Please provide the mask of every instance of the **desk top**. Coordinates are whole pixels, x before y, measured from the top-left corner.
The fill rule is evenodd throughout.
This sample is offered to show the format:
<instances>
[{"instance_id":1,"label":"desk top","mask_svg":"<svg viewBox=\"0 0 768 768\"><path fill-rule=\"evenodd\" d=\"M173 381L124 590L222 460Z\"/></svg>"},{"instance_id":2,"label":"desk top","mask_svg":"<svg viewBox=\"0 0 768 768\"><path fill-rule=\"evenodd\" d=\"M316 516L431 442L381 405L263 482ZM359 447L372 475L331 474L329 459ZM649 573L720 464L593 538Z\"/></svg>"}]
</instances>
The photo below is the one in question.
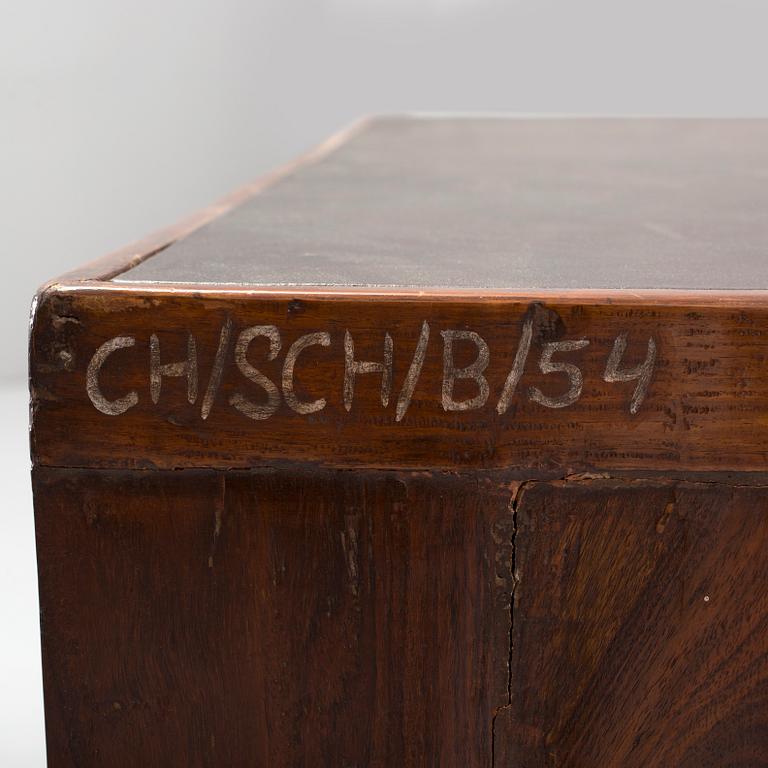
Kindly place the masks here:
<instances>
[{"instance_id":1,"label":"desk top","mask_svg":"<svg viewBox=\"0 0 768 768\"><path fill-rule=\"evenodd\" d=\"M537 119L490 117L386 117L369 120L333 149L302 163L241 204L113 279L117 282L154 282L211 285L375 287L479 289L519 291L589 289L768 289L768 120L636 119Z\"/></svg>"}]
</instances>

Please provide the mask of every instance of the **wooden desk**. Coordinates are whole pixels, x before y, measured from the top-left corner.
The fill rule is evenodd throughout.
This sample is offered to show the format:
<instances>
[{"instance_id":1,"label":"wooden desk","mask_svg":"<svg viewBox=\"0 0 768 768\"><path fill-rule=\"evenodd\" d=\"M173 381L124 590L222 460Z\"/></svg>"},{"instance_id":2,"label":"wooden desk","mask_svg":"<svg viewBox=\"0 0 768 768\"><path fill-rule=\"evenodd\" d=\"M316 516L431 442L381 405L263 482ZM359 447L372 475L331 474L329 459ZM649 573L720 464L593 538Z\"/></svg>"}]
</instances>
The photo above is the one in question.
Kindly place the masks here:
<instances>
[{"instance_id":1,"label":"wooden desk","mask_svg":"<svg viewBox=\"0 0 768 768\"><path fill-rule=\"evenodd\" d=\"M166 232L42 287L35 304L30 347L32 443L49 766L477 766L605 768L609 767L768 765L768 292L768 121L578 120L380 118L357 125L297 163Z\"/></svg>"}]
</instances>

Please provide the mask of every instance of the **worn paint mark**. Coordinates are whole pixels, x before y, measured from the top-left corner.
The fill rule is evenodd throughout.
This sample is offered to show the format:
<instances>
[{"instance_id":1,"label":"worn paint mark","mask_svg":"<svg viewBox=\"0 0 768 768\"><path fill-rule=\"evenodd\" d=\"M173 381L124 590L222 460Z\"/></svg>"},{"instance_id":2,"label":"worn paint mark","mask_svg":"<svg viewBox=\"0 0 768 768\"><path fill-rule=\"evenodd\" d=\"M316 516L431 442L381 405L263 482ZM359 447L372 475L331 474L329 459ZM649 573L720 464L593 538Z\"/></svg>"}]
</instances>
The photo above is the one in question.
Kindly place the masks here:
<instances>
[{"instance_id":1,"label":"worn paint mark","mask_svg":"<svg viewBox=\"0 0 768 768\"><path fill-rule=\"evenodd\" d=\"M152 334L150 338L150 395L153 403L157 405L160 397L163 377L187 377L187 396L190 404L194 404L197 398L198 386L198 373L196 344L194 336L189 332L187 343L187 360L165 364L161 364L160 345L157 334Z\"/></svg>"},{"instance_id":2,"label":"worn paint mark","mask_svg":"<svg viewBox=\"0 0 768 768\"><path fill-rule=\"evenodd\" d=\"M133 347L136 341L133 336L120 336L109 340L99 347L88 364L86 375L86 390L89 398L94 406L101 412L107 415L120 415L138 403L139 399L137 391L132 391L120 398L110 401L105 398L100 389L98 378L101 368L108 357L118 349Z\"/></svg>"},{"instance_id":3,"label":"worn paint mark","mask_svg":"<svg viewBox=\"0 0 768 768\"><path fill-rule=\"evenodd\" d=\"M489 385L484 373L490 361L490 354L488 346L484 339L474 331L456 330L440 331L444 341L442 394L442 405L445 411L465 411L480 408L486 403L489 395ZM453 356L453 344L455 340L467 340L472 342L476 345L478 352L474 362L463 368L455 368ZM477 383L479 392L475 397L462 401L456 401L453 397L453 391L456 379L472 379Z\"/></svg>"},{"instance_id":4,"label":"worn paint mark","mask_svg":"<svg viewBox=\"0 0 768 768\"><path fill-rule=\"evenodd\" d=\"M211 411L215 398L220 386L222 377L226 353L228 348L232 325L231 317L227 317L220 331L220 336L211 372L204 396L201 411L201 416L203 420L207 419Z\"/></svg>"},{"instance_id":5,"label":"worn paint mark","mask_svg":"<svg viewBox=\"0 0 768 768\"><path fill-rule=\"evenodd\" d=\"M548 408L561 408L571 405L577 401L581 394L583 385L583 376L580 369L572 363L558 362L552 362L552 357L555 353L575 351L588 345L589 341L585 339L580 340L547 342L543 347L539 365L540 371L544 374L561 372L567 374L570 384L569 389L563 394L556 396L547 396L538 387L530 387L529 392L530 399Z\"/></svg>"},{"instance_id":6,"label":"worn paint mark","mask_svg":"<svg viewBox=\"0 0 768 768\"><path fill-rule=\"evenodd\" d=\"M382 377L380 394L382 406L386 407L388 405L391 389L393 366L393 340L389 333L385 333L384 348L384 362L357 361L354 356L354 343L352 335L346 329L344 341L345 361L345 368L343 390L343 400L345 409L349 412L352 408L355 380L357 374L380 373Z\"/></svg>"},{"instance_id":7,"label":"worn paint mark","mask_svg":"<svg viewBox=\"0 0 768 768\"><path fill-rule=\"evenodd\" d=\"M638 381L630 403L630 411L633 415L637 413L646 395L654 368L656 356L656 344L653 338L648 339L646 359L636 367L622 371L618 369L626 349L628 332L622 332L615 340L613 347L608 359L603 380L609 383L618 382Z\"/></svg>"},{"instance_id":8,"label":"worn paint mark","mask_svg":"<svg viewBox=\"0 0 768 768\"><path fill-rule=\"evenodd\" d=\"M67 324L82 325L82 323L77 316L52 313L51 318L51 322L54 329L59 330Z\"/></svg>"},{"instance_id":9,"label":"worn paint mark","mask_svg":"<svg viewBox=\"0 0 768 768\"><path fill-rule=\"evenodd\" d=\"M330 334L326 332L319 332L305 335L296 340L289 349L284 362L282 374L282 387L284 400L294 412L304 415L319 411L326 407L326 399L322 397L310 402L300 401L295 394L294 387L294 371L297 360L301 352L309 346L317 345L328 347L331 343Z\"/></svg>"},{"instance_id":10,"label":"worn paint mark","mask_svg":"<svg viewBox=\"0 0 768 768\"><path fill-rule=\"evenodd\" d=\"M251 326L239 334L235 348L235 359L237 367L245 377L259 386L267 393L268 400L266 404L255 404L240 393L234 393L230 398L229 403L243 414L255 420L263 420L268 418L278 409L280 402L280 393L277 386L270 379L249 363L247 356L248 348L252 340L258 337L266 337L269 341L269 351L266 360L271 361L277 357L281 347L281 340L279 330L273 325Z\"/></svg>"},{"instance_id":11,"label":"worn paint mark","mask_svg":"<svg viewBox=\"0 0 768 768\"><path fill-rule=\"evenodd\" d=\"M279 385L248 361L248 351L254 339L262 335L269 340L268 362L275 361L282 348L280 332L275 325L257 325L241 330L234 347L234 361L239 373L266 392L266 402L253 401L241 392L235 392L227 401L237 411L254 420L266 420L278 412L282 400L295 414L308 415L324 409L328 405L325 397L307 401L299 399L295 391L295 367L302 352L313 345L331 346L330 332L313 332L300 337L289 347L284 359ZM545 407L557 409L575 404L582 395L584 376L579 366L572 362L554 361L554 355L578 351L590 344L588 339L543 341L544 336L563 330L559 317L550 318L539 313L546 321L543 330L532 315L525 319L514 360L494 407L500 417L508 412L524 374L531 347L535 343L542 345L538 368L544 374L566 374L569 388L560 394L547 395L536 385L527 390L528 399ZM483 408L488 402L491 389L486 373L490 362L490 351L487 343L476 331L450 329L441 331L443 342L443 373L439 400L443 410L464 412ZM385 332L382 362L355 359L354 335L347 329L344 335L344 373L341 402L348 413L352 410L357 375L374 373L381 375L380 401L383 408L388 407L392 389L394 366L394 341L389 332ZM627 344L627 332L622 332L614 342L601 378L608 383L637 382L628 409L635 416L644 401L655 369L656 342L649 337L645 361L632 368L620 369ZM163 365L158 334L151 334L150 341L149 386L152 404L159 404L163 377L187 377L187 400L194 405L198 394L198 363L195 337L187 334L187 359ZM107 400L100 391L97 375L110 354L121 348L136 345L133 336L118 336L101 345L89 361L86 382L87 395L97 409L108 415L119 415L138 403L138 395L134 392L113 401ZM423 320L418 341L398 398L394 416L395 422L401 422L408 411L425 362L430 333L430 325ZM223 378L233 321L228 317L221 328L219 341L200 411L202 420L208 419ZM463 368L455 366L454 348L457 342L470 342L477 350L475 361ZM460 400L454 397L455 384L462 379L472 382L478 391L475 396ZM75 369L75 358L68 349L58 351L59 368Z\"/></svg>"},{"instance_id":12,"label":"worn paint mark","mask_svg":"<svg viewBox=\"0 0 768 768\"><path fill-rule=\"evenodd\" d=\"M405 415L409 406L425 361L427 347L430 334L430 328L427 321L423 321L420 334L409 369L399 396L396 408L396 422L401 421Z\"/></svg>"},{"instance_id":13,"label":"worn paint mark","mask_svg":"<svg viewBox=\"0 0 768 768\"><path fill-rule=\"evenodd\" d=\"M533 333L533 324L531 319L527 319L524 324L521 337L512 367L505 382L503 389L496 408L498 415L504 414L507 410L515 393L519 381L522 376L529 352Z\"/></svg>"}]
</instances>

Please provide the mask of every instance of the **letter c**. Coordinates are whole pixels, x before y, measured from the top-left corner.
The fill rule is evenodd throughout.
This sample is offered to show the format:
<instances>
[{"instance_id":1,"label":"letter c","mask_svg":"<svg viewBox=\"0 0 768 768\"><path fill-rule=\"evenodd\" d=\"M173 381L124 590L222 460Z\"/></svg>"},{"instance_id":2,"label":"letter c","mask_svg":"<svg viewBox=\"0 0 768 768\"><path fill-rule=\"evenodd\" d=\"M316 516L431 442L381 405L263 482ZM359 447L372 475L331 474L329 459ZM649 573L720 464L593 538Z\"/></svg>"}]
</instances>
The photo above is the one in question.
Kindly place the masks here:
<instances>
[{"instance_id":1,"label":"letter c","mask_svg":"<svg viewBox=\"0 0 768 768\"><path fill-rule=\"evenodd\" d=\"M296 340L290 348L284 362L282 377L283 394L285 401L294 412L304 415L322 410L326 405L326 399L322 398L309 402L300 401L294 391L294 368L299 355L306 348L313 345L328 347L331 342L330 335L326 332L319 332L305 335Z\"/></svg>"},{"instance_id":2,"label":"letter c","mask_svg":"<svg viewBox=\"0 0 768 768\"><path fill-rule=\"evenodd\" d=\"M98 379L100 370L109 355L117 349L135 346L135 338L128 336L120 336L109 340L99 347L89 362L86 375L86 391L91 401L98 411L108 415L120 415L138 403L138 394L133 390L123 397L110 401L105 398L100 389Z\"/></svg>"}]
</instances>

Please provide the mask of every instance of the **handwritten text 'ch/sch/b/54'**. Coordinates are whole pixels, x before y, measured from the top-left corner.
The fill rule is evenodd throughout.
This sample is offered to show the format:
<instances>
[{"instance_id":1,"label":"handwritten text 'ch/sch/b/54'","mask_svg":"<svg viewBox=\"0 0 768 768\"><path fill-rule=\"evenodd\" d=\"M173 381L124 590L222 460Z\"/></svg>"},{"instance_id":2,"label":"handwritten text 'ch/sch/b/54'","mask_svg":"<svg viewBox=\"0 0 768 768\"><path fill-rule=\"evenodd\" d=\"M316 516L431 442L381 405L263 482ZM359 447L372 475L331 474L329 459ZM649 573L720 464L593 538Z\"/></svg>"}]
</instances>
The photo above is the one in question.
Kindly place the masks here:
<instances>
[{"instance_id":1,"label":"handwritten text 'ch/sch/b/54'","mask_svg":"<svg viewBox=\"0 0 768 768\"><path fill-rule=\"evenodd\" d=\"M240 330L235 337L230 319L222 325L214 358L202 393L196 338L187 333L186 358L176 362L164 362L158 335L150 336L148 355L148 386L151 403L159 403L164 377L185 377L188 403L195 405L200 401L200 416L205 420L209 417L228 363L233 361L241 376L261 390L260 397L246 387L236 388L229 397L229 405L245 416L255 420L269 419L284 404L295 413L307 415L326 409L328 393L320 393L314 398L300 397L294 386L294 376L304 351L315 346L332 347L331 334L321 331L302 335L285 350L280 376L272 380L249 361L249 348L256 338L267 344L266 361L275 361L284 349L281 331L275 325L254 325ZM561 392L547 394L535 385L524 390L520 385L532 349L533 324L529 319L522 326L514 358L500 392L492 394L486 371L490 362L489 345L477 332L465 329L439 330L442 357L441 406L446 411L471 411L487 407L490 399L497 414L503 417L516 397L524 397L546 408L559 409L574 405L581 396L584 379L581 369L568 356L588 346L591 342L585 338L542 342L539 346L537 367L541 374L560 374ZM347 329L343 339L343 383L341 400L347 412L352 410L356 380L359 375L374 374L380 376L380 403L386 409L393 399L395 420L399 422L405 418L420 379L433 331L428 322L424 321L410 359L408 370L394 401L393 388L394 340L388 332L384 334L381 360L366 361L357 358L353 334ZM637 414L647 394L656 363L656 343L652 337L644 340L644 359L637 365L628 367L622 364L629 338L627 332L621 332L615 339L599 374L606 383L634 383L626 405L630 414ZM108 415L121 415L140 403L139 393L133 389L110 399L100 387L100 373L112 356L137 346L136 337L121 334L104 342L91 357L86 374L86 393L97 410ZM475 355L472 363L460 368L454 363L454 349L459 344L474 345ZM468 380L473 389L473 395L459 400L454 391L458 380Z\"/></svg>"}]
</instances>

